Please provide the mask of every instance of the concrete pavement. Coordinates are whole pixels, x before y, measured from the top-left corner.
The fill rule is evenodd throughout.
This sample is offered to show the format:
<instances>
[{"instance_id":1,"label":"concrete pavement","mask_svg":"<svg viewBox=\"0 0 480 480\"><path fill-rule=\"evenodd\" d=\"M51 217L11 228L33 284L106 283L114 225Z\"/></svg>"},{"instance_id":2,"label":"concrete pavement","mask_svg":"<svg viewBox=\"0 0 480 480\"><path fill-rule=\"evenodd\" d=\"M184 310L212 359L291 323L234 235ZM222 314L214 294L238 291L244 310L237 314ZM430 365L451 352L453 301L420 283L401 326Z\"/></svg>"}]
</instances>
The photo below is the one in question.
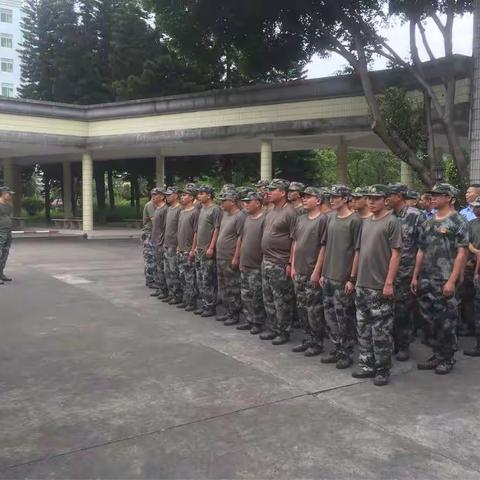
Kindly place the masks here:
<instances>
[{"instance_id":1,"label":"concrete pavement","mask_svg":"<svg viewBox=\"0 0 480 480\"><path fill-rule=\"evenodd\" d=\"M0 316L2 333L0 347L0 478L339 478L480 479L480 360L468 358L459 353L454 373L445 377L415 370L415 361L395 366L391 385L383 388L351 378L350 370L342 371L290 351L291 344L279 347L209 319L202 319L157 301L143 285L141 249L139 240L82 240L73 238L15 241L8 270L16 282L0 287ZM414 345L414 361L428 354L424 346Z\"/></svg>"}]
</instances>

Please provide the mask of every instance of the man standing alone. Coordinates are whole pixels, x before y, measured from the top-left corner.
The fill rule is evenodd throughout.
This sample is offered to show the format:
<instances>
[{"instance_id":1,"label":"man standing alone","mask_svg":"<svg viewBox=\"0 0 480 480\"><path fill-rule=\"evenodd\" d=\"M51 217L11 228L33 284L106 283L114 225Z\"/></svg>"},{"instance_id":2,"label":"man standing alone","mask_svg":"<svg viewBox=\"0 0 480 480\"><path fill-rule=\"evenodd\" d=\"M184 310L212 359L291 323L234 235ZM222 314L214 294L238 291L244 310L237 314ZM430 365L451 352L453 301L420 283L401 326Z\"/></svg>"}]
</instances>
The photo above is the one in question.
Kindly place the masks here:
<instances>
[{"instance_id":1,"label":"man standing alone","mask_svg":"<svg viewBox=\"0 0 480 480\"><path fill-rule=\"evenodd\" d=\"M7 187L0 187L0 285L4 285L4 282L8 282L12 280L4 274L4 271L8 257L12 239L12 211L11 200L14 193Z\"/></svg>"}]
</instances>

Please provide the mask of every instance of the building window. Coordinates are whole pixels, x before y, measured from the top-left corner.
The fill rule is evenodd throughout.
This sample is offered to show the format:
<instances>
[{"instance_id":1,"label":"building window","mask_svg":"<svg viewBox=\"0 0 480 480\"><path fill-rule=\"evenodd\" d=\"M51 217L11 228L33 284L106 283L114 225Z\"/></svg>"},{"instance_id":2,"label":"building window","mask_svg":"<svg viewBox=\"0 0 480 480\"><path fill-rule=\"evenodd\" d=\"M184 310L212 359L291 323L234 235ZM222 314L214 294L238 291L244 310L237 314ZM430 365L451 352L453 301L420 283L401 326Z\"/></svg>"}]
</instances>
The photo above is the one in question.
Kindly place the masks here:
<instances>
[{"instance_id":1,"label":"building window","mask_svg":"<svg viewBox=\"0 0 480 480\"><path fill-rule=\"evenodd\" d=\"M0 8L0 22L3 23L13 23L13 11L9 9Z\"/></svg>"},{"instance_id":2,"label":"building window","mask_svg":"<svg viewBox=\"0 0 480 480\"><path fill-rule=\"evenodd\" d=\"M12 59L8 59L2 58L1 61L1 72L13 73L13 61Z\"/></svg>"},{"instance_id":3,"label":"building window","mask_svg":"<svg viewBox=\"0 0 480 480\"><path fill-rule=\"evenodd\" d=\"M13 39L12 35L2 33L1 35L0 33L0 47L9 48L13 48Z\"/></svg>"},{"instance_id":4,"label":"building window","mask_svg":"<svg viewBox=\"0 0 480 480\"><path fill-rule=\"evenodd\" d=\"M1 95L4 97L8 97L10 98L14 96L14 88L13 84L9 84L3 83L1 85Z\"/></svg>"}]
</instances>

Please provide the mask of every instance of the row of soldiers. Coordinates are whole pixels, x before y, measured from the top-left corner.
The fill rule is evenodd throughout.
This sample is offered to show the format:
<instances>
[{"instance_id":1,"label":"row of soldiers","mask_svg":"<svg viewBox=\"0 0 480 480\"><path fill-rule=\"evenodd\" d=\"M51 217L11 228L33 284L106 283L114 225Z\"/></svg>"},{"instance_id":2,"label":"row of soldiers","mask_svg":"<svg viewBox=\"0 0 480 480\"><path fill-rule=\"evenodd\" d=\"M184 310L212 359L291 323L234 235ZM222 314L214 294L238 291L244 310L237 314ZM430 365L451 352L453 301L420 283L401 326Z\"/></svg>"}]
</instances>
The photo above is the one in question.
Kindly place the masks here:
<instances>
[{"instance_id":1,"label":"row of soldiers","mask_svg":"<svg viewBox=\"0 0 480 480\"><path fill-rule=\"evenodd\" d=\"M402 184L376 185L352 191L343 184L328 188L304 187L301 183L276 178L270 182L259 181L255 190L226 184L219 195L220 207L215 201L215 192L210 186L189 184L181 190L175 187L152 189L152 200L146 204L144 212L144 255L147 286L157 289L152 295L165 302L204 317L216 316L217 291L226 311L218 320L278 345L288 343L296 316L304 333L303 341L292 350L310 356L322 354L324 340L329 337L335 348L320 360L341 370L352 366L354 346L359 343L358 369L351 374L355 378L373 378L376 386L386 385L389 381L393 353L399 361L408 361L414 332L412 312L417 311L421 319L426 343L432 347L433 355L417 367L443 375L451 372L457 347L458 303L457 288L462 279L471 241L480 249L480 223L474 230L475 240L471 240L472 228L453 206L459 191L443 182L424 194L424 202L431 202L430 209L422 211L407 204L409 190ZM469 208L480 210L480 199ZM474 276L478 280L478 264Z\"/></svg>"}]
</instances>

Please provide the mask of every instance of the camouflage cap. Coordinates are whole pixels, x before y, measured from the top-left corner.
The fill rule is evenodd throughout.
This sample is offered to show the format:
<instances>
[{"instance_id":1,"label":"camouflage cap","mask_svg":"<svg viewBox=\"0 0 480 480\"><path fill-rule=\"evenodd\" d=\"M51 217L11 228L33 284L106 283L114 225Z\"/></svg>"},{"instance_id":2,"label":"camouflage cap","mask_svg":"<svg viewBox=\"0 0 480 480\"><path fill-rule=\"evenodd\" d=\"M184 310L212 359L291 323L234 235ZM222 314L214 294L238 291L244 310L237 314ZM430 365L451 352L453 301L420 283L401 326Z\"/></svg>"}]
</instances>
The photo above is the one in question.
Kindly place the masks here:
<instances>
[{"instance_id":1,"label":"camouflage cap","mask_svg":"<svg viewBox=\"0 0 480 480\"><path fill-rule=\"evenodd\" d=\"M330 190L330 196L341 197L346 197L351 195L351 190L350 188L346 186L341 184L336 184L338 185L333 185Z\"/></svg>"},{"instance_id":2,"label":"camouflage cap","mask_svg":"<svg viewBox=\"0 0 480 480\"><path fill-rule=\"evenodd\" d=\"M474 201L470 203L470 206L475 207L480 207L480 196L478 197L477 197Z\"/></svg>"},{"instance_id":3,"label":"camouflage cap","mask_svg":"<svg viewBox=\"0 0 480 480\"><path fill-rule=\"evenodd\" d=\"M368 191L368 188L366 187L357 187L352 191L351 196L355 198L361 198L366 196Z\"/></svg>"},{"instance_id":4,"label":"camouflage cap","mask_svg":"<svg viewBox=\"0 0 480 480\"><path fill-rule=\"evenodd\" d=\"M303 194L309 196L313 196L318 198L322 198L324 195L321 188L320 188L309 186L304 189Z\"/></svg>"},{"instance_id":5,"label":"camouflage cap","mask_svg":"<svg viewBox=\"0 0 480 480\"><path fill-rule=\"evenodd\" d=\"M420 195L418 192L410 190L409 189L405 195L406 200L407 199L418 200L420 196Z\"/></svg>"},{"instance_id":6,"label":"camouflage cap","mask_svg":"<svg viewBox=\"0 0 480 480\"><path fill-rule=\"evenodd\" d=\"M246 201L246 202L254 200L259 200L257 201L262 202L264 198L264 195L262 194L263 193L250 191L251 192L247 192L241 199L241 201Z\"/></svg>"},{"instance_id":7,"label":"camouflage cap","mask_svg":"<svg viewBox=\"0 0 480 480\"><path fill-rule=\"evenodd\" d=\"M183 189L179 190L179 194L180 193L184 194L182 193L188 194L194 196L198 195L197 194L197 190L195 189L190 188L187 186L186 185Z\"/></svg>"},{"instance_id":8,"label":"camouflage cap","mask_svg":"<svg viewBox=\"0 0 480 480\"><path fill-rule=\"evenodd\" d=\"M178 187L174 186L168 186L165 192L166 195L177 194L179 193L179 191Z\"/></svg>"},{"instance_id":9,"label":"camouflage cap","mask_svg":"<svg viewBox=\"0 0 480 480\"><path fill-rule=\"evenodd\" d=\"M458 190L454 187L451 185L447 183L437 183L432 189L432 190L425 192L434 195L434 194L441 195L448 195L451 197L456 197L458 194Z\"/></svg>"},{"instance_id":10,"label":"camouflage cap","mask_svg":"<svg viewBox=\"0 0 480 480\"><path fill-rule=\"evenodd\" d=\"M396 182L398 183L392 183L388 184L388 188L390 189L390 193L401 194L406 196L409 192L408 187L407 185L400 183Z\"/></svg>"},{"instance_id":11,"label":"camouflage cap","mask_svg":"<svg viewBox=\"0 0 480 480\"><path fill-rule=\"evenodd\" d=\"M233 201L237 201L238 199L238 193L234 190L228 190L221 193L219 199L222 201L229 200Z\"/></svg>"},{"instance_id":12,"label":"camouflage cap","mask_svg":"<svg viewBox=\"0 0 480 480\"><path fill-rule=\"evenodd\" d=\"M380 184L376 184L369 187L368 187L367 191L366 196L371 197L387 197L390 192L390 188L386 185Z\"/></svg>"},{"instance_id":13,"label":"camouflage cap","mask_svg":"<svg viewBox=\"0 0 480 480\"><path fill-rule=\"evenodd\" d=\"M227 183L222 186L221 192L223 192L229 190L235 190L236 188L235 184L231 183Z\"/></svg>"},{"instance_id":14,"label":"camouflage cap","mask_svg":"<svg viewBox=\"0 0 480 480\"><path fill-rule=\"evenodd\" d=\"M6 186L2 186L1 188L0 186L0 193L6 193L15 194L15 192L10 189L10 188Z\"/></svg>"},{"instance_id":15,"label":"camouflage cap","mask_svg":"<svg viewBox=\"0 0 480 480\"><path fill-rule=\"evenodd\" d=\"M258 180L256 184L255 183L256 188L268 188L270 181L268 180Z\"/></svg>"},{"instance_id":16,"label":"camouflage cap","mask_svg":"<svg viewBox=\"0 0 480 480\"><path fill-rule=\"evenodd\" d=\"M254 192L255 190L254 188L246 186L240 186L242 187L238 187L237 190L236 190L239 195L239 199L240 198L250 192Z\"/></svg>"},{"instance_id":17,"label":"camouflage cap","mask_svg":"<svg viewBox=\"0 0 480 480\"><path fill-rule=\"evenodd\" d=\"M288 191L290 184L290 182L284 179L276 178L269 183L268 188L270 190L281 189L287 191Z\"/></svg>"},{"instance_id":18,"label":"camouflage cap","mask_svg":"<svg viewBox=\"0 0 480 480\"><path fill-rule=\"evenodd\" d=\"M302 193L304 192L305 188L305 184L304 184L300 182L297 182L293 181L295 182L290 182L288 189L288 191L296 191Z\"/></svg>"},{"instance_id":19,"label":"camouflage cap","mask_svg":"<svg viewBox=\"0 0 480 480\"><path fill-rule=\"evenodd\" d=\"M186 189L197 192L198 190L198 188L196 184L192 182L188 183L187 183L184 188L186 191Z\"/></svg>"},{"instance_id":20,"label":"camouflage cap","mask_svg":"<svg viewBox=\"0 0 480 480\"><path fill-rule=\"evenodd\" d=\"M205 185L199 185L197 188L198 193L204 192L213 196L215 192L213 188L211 186Z\"/></svg>"},{"instance_id":21,"label":"camouflage cap","mask_svg":"<svg viewBox=\"0 0 480 480\"><path fill-rule=\"evenodd\" d=\"M160 195L165 195L165 190L164 188L156 187L152 189L150 193L151 193L152 196L162 194Z\"/></svg>"}]
</instances>

